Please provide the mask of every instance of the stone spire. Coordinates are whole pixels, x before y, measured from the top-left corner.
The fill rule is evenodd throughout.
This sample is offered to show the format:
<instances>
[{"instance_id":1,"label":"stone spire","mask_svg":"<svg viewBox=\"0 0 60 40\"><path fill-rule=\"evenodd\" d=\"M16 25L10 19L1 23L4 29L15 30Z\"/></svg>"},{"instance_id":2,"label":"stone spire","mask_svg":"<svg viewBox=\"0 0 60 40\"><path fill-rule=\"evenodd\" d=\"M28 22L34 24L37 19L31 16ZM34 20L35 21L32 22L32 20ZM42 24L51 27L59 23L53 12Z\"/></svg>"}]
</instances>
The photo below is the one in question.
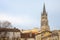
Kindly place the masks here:
<instances>
[{"instance_id":1,"label":"stone spire","mask_svg":"<svg viewBox=\"0 0 60 40\"><path fill-rule=\"evenodd\" d=\"M46 13L45 4L44 2L43 9L43 15L47 14Z\"/></svg>"},{"instance_id":2,"label":"stone spire","mask_svg":"<svg viewBox=\"0 0 60 40\"><path fill-rule=\"evenodd\" d=\"M46 12L45 8L45 4L44 2L43 11L44 12Z\"/></svg>"},{"instance_id":3,"label":"stone spire","mask_svg":"<svg viewBox=\"0 0 60 40\"><path fill-rule=\"evenodd\" d=\"M49 31L50 29L48 23L47 15L45 7L45 3L43 7L43 12L41 16L41 30L44 31Z\"/></svg>"}]
</instances>

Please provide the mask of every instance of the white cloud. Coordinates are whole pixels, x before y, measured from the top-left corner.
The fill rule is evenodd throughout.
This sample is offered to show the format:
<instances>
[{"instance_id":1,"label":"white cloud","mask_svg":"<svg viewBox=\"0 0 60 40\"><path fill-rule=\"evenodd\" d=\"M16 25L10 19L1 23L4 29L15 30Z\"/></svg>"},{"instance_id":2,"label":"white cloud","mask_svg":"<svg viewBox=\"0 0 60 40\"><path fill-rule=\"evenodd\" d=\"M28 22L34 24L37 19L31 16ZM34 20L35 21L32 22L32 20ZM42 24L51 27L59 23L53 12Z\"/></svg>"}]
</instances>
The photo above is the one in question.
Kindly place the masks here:
<instances>
[{"instance_id":1,"label":"white cloud","mask_svg":"<svg viewBox=\"0 0 60 40\"><path fill-rule=\"evenodd\" d=\"M26 25L30 26L37 23L37 21L31 18L26 16L27 15L23 16L22 15L20 16L12 16L6 13L1 13L0 16L0 21L8 21L12 23L13 24L17 24L24 25L28 26Z\"/></svg>"}]
</instances>

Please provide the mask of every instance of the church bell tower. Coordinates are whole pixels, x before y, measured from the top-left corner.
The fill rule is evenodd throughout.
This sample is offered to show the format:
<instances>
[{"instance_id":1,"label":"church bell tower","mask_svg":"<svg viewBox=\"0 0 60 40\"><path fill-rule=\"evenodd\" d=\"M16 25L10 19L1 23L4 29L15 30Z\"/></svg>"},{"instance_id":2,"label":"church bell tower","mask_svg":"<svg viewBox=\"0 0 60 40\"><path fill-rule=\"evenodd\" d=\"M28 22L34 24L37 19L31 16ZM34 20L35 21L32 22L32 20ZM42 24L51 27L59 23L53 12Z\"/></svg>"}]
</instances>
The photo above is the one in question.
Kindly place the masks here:
<instances>
[{"instance_id":1,"label":"church bell tower","mask_svg":"<svg viewBox=\"0 0 60 40\"><path fill-rule=\"evenodd\" d=\"M45 5L44 3L43 10L43 11L41 15L41 31L50 31L50 29L48 23L47 13L46 12Z\"/></svg>"}]
</instances>

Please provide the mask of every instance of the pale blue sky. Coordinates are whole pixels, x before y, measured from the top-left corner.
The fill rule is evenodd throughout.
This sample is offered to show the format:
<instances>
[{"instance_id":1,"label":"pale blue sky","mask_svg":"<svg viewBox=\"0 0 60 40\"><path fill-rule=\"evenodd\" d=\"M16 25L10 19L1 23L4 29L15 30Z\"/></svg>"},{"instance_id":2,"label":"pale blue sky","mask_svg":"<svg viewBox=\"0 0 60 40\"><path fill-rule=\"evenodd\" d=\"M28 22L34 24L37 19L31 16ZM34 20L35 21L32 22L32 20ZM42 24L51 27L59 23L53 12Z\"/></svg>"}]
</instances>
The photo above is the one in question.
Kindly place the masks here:
<instances>
[{"instance_id":1,"label":"pale blue sky","mask_svg":"<svg viewBox=\"0 0 60 40\"><path fill-rule=\"evenodd\" d=\"M60 29L60 0L0 0L0 20L5 20L9 21L18 28L23 29L31 29L35 27L41 28L40 27L41 13L42 13L43 7L44 2L45 2L46 8L46 9L48 16L49 25L51 29L52 30L56 29Z\"/></svg>"}]
</instances>

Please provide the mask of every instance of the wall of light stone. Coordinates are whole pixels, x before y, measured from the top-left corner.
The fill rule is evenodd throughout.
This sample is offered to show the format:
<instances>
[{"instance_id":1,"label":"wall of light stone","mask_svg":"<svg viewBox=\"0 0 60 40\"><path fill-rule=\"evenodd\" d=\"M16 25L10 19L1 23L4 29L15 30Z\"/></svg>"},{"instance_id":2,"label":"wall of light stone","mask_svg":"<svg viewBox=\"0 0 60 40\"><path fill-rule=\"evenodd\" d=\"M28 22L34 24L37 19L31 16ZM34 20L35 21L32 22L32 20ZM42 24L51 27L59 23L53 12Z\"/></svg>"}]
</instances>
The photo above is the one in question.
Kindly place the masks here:
<instances>
[{"instance_id":1,"label":"wall of light stone","mask_svg":"<svg viewBox=\"0 0 60 40\"><path fill-rule=\"evenodd\" d=\"M26 38L26 40L35 40L35 38ZM25 40L25 38L21 38L21 40Z\"/></svg>"},{"instance_id":2,"label":"wall of light stone","mask_svg":"<svg viewBox=\"0 0 60 40\"><path fill-rule=\"evenodd\" d=\"M20 32L8 32L6 33L8 34L4 35L5 32L1 32L0 37L0 39L3 39L1 40L6 39L4 38L1 37L7 37L5 38L10 40L14 40L12 39L14 38L18 39L16 38L20 39L21 37L21 36Z\"/></svg>"},{"instance_id":3,"label":"wall of light stone","mask_svg":"<svg viewBox=\"0 0 60 40\"><path fill-rule=\"evenodd\" d=\"M35 36L35 39L37 40L41 40L41 34L39 34Z\"/></svg>"}]
</instances>

